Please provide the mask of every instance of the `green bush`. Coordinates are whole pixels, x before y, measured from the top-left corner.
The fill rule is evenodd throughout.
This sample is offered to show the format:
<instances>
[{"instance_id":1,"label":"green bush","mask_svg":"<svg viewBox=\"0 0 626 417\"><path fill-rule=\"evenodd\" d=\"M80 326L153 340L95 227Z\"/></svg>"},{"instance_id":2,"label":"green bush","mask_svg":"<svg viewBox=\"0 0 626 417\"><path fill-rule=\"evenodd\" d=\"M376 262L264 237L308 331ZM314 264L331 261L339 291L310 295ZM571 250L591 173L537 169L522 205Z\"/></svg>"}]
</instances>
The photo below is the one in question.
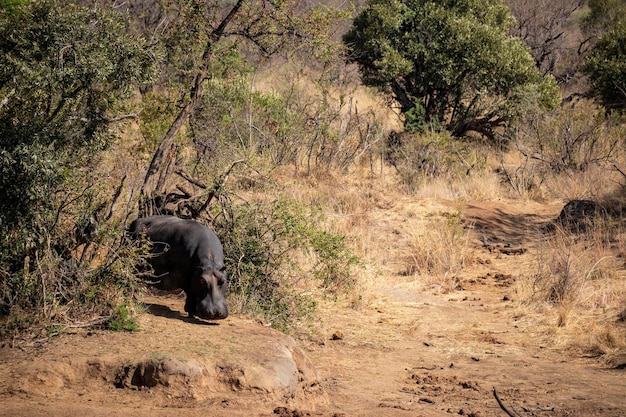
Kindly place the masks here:
<instances>
[{"instance_id":1,"label":"green bush","mask_svg":"<svg viewBox=\"0 0 626 417\"><path fill-rule=\"evenodd\" d=\"M129 331L133 332L139 330L139 328L135 317L131 314L129 306L125 304L121 304L115 311L108 323L108 328L114 331Z\"/></svg>"},{"instance_id":2,"label":"green bush","mask_svg":"<svg viewBox=\"0 0 626 417\"><path fill-rule=\"evenodd\" d=\"M346 245L344 238L322 230L320 226L321 214L300 202L286 199L279 199L268 203L246 203L232 208L232 218L219 217L215 225L224 246L226 261L229 272L229 304L234 311L240 311L262 316L275 328L287 331L302 319L312 318L315 311L314 289L309 287L311 281L316 282L321 288L336 291L345 291L352 285L354 278L351 267L358 261ZM313 256L312 267L306 269L303 257Z\"/></svg>"},{"instance_id":3,"label":"green bush","mask_svg":"<svg viewBox=\"0 0 626 417\"><path fill-rule=\"evenodd\" d=\"M53 319L62 322L109 314L125 298L129 297L131 271L119 267L120 255L115 253L115 231L105 210L113 205L110 196L116 194L97 171L100 154L115 142L111 127L116 119L118 107L140 85L151 80L155 73L155 54L142 38L127 34L127 21L116 11L81 7L73 3L45 0L25 3L14 13L0 12L0 109L0 258L0 314L10 320L25 314L34 323ZM90 227L98 223L100 231ZM5 329L18 329L8 324Z\"/></svg>"},{"instance_id":4,"label":"green bush","mask_svg":"<svg viewBox=\"0 0 626 417\"><path fill-rule=\"evenodd\" d=\"M318 259L312 271L313 276L321 282L324 289L334 292L340 290L345 290L354 286L355 282L355 278L353 274L353 267L358 264L359 260L349 249L346 245L344 236L333 234L323 230L312 230L309 235L309 242L312 250Z\"/></svg>"},{"instance_id":5,"label":"green bush","mask_svg":"<svg viewBox=\"0 0 626 417\"><path fill-rule=\"evenodd\" d=\"M120 246L119 232L120 224L113 222L101 224L96 235L87 243L71 251L73 256L60 256L58 248L46 245L34 252L34 259L26 258L22 269L18 271L0 270L0 315L3 321L1 337L13 336L35 325L45 325L52 322L61 325L77 322L98 325L109 322L109 328L131 330L134 319L130 313L135 303L136 294L142 287L137 281L134 266L145 251L143 247Z\"/></svg>"},{"instance_id":6,"label":"green bush","mask_svg":"<svg viewBox=\"0 0 626 417\"><path fill-rule=\"evenodd\" d=\"M626 89L626 19L612 27L609 32L601 36L591 53L587 58L582 72L589 77L591 95L597 98L602 105L609 111L614 110L623 113L626 109L626 97L624 93Z\"/></svg>"}]
</instances>

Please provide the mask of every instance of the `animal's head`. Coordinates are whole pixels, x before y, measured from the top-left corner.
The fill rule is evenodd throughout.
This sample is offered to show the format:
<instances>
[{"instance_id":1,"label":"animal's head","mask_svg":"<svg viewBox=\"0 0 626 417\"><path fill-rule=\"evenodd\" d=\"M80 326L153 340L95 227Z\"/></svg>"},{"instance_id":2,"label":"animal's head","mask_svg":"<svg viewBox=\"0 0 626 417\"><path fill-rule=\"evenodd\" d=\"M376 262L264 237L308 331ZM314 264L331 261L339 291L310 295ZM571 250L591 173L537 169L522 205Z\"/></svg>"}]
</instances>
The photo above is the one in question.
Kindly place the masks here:
<instances>
[{"instance_id":1,"label":"animal's head","mask_svg":"<svg viewBox=\"0 0 626 417\"><path fill-rule=\"evenodd\" d=\"M187 296L185 311L192 315L208 320L214 320L225 319L228 315L228 309L225 297L227 286L227 275L223 265L211 264L197 267L190 283L190 291Z\"/></svg>"}]
</instances>

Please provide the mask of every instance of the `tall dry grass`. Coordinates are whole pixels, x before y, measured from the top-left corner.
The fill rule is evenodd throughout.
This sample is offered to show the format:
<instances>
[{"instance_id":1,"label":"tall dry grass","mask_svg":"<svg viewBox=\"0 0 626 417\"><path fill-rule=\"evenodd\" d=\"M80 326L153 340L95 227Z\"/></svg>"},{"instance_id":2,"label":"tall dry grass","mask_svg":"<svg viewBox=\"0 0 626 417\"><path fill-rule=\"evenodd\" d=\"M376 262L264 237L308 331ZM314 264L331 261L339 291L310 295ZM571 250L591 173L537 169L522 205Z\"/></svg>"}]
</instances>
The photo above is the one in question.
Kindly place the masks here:
<instances>
[{"instance_id":1,"label":"tall dry grass","mask_svg":"<svg viewBox=\"0 0 626 417\"><path fill-rule=\"evenodd\" d=\"M533 266L529 272L521 276L516 285L516 294L523 311L540 313L543 331L550 342L561 348L571 350L583 355L602 356L626 350L626 327L623 323L623 313L626 307L626 273L624 259L626 248L626 230L610 220L598 223L584 234L573 234L560 228L538 245L533 254Z\"/></svg>"},{"instance_id":2,"label":"tall dry grass","mask_svg":"<svg viewBox=\"0 0 626 417\"><path fill-rule=\"evenodd\" d=\"M482 170L466 176L447 176L426 180L422 180L415 188L414 192L416 197L427 198L437 198L455 201L481 201L496 200L506 194L501 179L493 170Z\"/></svg>"},{"instance_id":3,"label":"tall dry grass","mask_svg":"<svg viewBox=\"0 0 626 417\"><path fill-rule=\"evenodd\" d=\"M407 270L406 275L418 275L423 286L442 293L447 293L459 289L460 283L460 275L463 270L473 265L475 261L475 255L470 232L461 222L461 212L457 211L452 214L430 219L428 226L422 229L412 231L409 235L408 244L402 254L406 260Z\"/></svg>"},{"instance_id":4,"label":"tall dry grass","mask_svg":"<svg viewBox=\"0 0 626 417\"><path fill-rule=\"evenodd\" d=\"M512 197L543 201L547 199L560 199L565 201L573 199L590 199L601 200L626 180L626 156L623 151L626 125L617 115L609 116L589 102L583 100L575 106L560 109L554 112L530 115L512 127L509 132L509 150L500 155L499 171Z\"/></svg>"}]
</instances>

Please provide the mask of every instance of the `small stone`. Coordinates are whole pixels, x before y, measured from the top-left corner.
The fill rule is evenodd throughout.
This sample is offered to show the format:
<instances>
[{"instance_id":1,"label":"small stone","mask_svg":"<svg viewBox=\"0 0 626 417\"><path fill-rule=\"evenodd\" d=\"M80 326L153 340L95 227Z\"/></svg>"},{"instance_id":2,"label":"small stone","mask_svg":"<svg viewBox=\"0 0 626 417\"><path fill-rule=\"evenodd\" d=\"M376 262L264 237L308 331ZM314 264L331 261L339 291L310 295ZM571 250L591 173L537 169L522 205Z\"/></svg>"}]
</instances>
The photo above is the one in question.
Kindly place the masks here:
<instances>
[{"instance_id":1,"label":"small stone","mask_svg":"<svg viewBox=\"0 0 626 417\"><path fill-rule=\"evenodd\" d=\"M344 339L344 335L342 331L338 330L333 333L331 337L331 340L342 340Z\"/></svg>"}]
</instances>

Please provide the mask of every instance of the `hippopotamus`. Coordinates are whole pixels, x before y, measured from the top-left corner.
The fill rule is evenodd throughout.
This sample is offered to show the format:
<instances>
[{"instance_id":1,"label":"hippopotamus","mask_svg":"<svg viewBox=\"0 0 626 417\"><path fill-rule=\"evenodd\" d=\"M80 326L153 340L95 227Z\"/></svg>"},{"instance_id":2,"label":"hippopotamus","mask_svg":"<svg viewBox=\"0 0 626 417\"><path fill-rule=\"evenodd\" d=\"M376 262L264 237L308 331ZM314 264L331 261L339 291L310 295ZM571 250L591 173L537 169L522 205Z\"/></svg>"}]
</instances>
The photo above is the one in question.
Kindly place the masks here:
<instances>
[{"instance_id":1,"label":"hippopotamus","mask_svg":"<svg viewBox=\"0 0 626 417\"><path fill-rule=\"evenodd\" d=\"M159 289L170 291L182 289L186 294L185 310L191 318L195 316L208 320L225 319L228 315L225 293L227 286L227 275L225 269L222 243L213 231L195 220L183 219L174 216L157 215L135 219L127 230L131 239L139 239L145 236L151 243L151 256L147 259L155 273L149 277L150 284Z\"/></svg>"}]
</instances>

